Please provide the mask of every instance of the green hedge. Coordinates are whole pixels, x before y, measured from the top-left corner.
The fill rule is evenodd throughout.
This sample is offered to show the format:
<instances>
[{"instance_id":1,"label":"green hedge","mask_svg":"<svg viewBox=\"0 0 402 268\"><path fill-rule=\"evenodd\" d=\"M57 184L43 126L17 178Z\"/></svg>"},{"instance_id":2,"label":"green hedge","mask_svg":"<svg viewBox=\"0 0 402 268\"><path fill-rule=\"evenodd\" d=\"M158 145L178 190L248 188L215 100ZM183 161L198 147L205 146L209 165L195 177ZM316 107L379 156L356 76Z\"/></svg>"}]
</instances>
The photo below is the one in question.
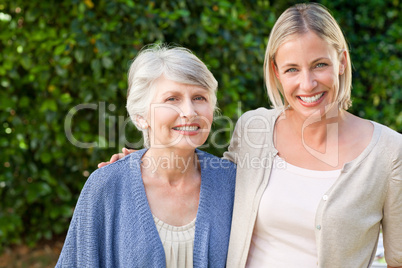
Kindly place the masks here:
<instances>
[{"instance_id":1,"label":"green hedge","mask_svg":"<svg viewBox=\"0 0 402 268\"><path fill-rule=\"evenodd\" d=\"M81 189L88 175L95 169L98 162L107 159L129 141L131 146L140 147L140 135L128 121L125 106L127 70L131 60L144 45L155 42L165 42L188 47L208 65L219 82L218 100L222 115L214 124L214 130L226 128L212 137L221 147L208 146L204 149L221 156L234 128L229 119L236 120L239 115L238 109L245 111L262 106L269 107L263 81L262 67L268 35L278 15L294 1L205 1L161 0L142 4L127 0L111 1L103 0L37 1L7 0L0 3L0 115L2 125L0 132L0 198L0 249L14 243L27 243L32 246L40 239L65 232ZM402 84L402 20L400 0L342 1L320 1L331 9L344 30L351 47L351 54L354 64L353 113L389 126L397 131L402 132L402 92L399 88ZM97 142L81 148L71 143L72 138L85 143ZM72 130L71 135L65 133L65 128Z\"/></svg>"}]
</instances>

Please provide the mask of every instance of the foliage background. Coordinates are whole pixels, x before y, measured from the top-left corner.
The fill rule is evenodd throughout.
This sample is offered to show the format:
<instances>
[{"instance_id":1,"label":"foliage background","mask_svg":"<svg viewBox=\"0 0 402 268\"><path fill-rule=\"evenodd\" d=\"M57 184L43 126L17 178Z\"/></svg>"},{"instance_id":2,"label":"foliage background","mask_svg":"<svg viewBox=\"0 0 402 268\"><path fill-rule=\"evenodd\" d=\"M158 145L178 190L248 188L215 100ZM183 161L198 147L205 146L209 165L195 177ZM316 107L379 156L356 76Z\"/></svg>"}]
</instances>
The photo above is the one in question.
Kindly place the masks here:
<instances>
[{"instance_id":1,"label":"foliage background","mask_svg":"<svg viewBox=\"0 0 402 268\"><path fill-rule=\"evenodd\" d=\"M107 159L123 147L125 139L137 147L140 136L128 122L125 104L127 71L130 61L144 45L155 42L164 42L178 44L189 48L207 64L219 82L218 99L222 114L235 122L239 115L239 107L242 112L262 106L269 107L263 81L262 67L268 35L277 17L289 6L299 1L265 1L261 0L239 1L200 1L170 0L150 1L145 4L127 0L84 0L43 1L1 0L0 5L0 170L0 250L10 244L26 243L32 245L42 238L50 239L56 234L63 234L67 229L79 193L89 174L97 168L97 163ZM402 23L401 4L399 0L323 0L318 1L329 8L343 29L350 44L354 70L352 113L382 123L402 133ZM97 142L96 146L82 148L72 145L65 132L64 123L71 108L84 103L93 105L92 109L76 110L70 125L75 139L84 142ZM227 128L213 137L222 148L206 147L207 151L219 155L225 150L233 126L227 120L219 119L214 124L215 129Z\"/></svg>"}]
</instances>

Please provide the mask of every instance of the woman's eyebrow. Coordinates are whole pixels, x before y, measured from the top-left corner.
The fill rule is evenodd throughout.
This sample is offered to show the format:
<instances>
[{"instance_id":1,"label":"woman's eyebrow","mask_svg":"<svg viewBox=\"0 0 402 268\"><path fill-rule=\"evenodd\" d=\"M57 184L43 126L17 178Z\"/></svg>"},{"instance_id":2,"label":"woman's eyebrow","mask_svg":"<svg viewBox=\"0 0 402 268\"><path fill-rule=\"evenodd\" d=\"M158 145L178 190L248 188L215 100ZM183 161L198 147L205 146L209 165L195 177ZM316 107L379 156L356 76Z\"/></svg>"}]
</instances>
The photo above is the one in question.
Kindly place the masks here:
<instances>
[{"instance_id":1,"label":"woman's eyebrow","mask_svg":"<svg viewBox=\"0 0 402 268\"><path fill-rule=\"evenodd\" d=\"M162 96L171 95L181 95L182 93L182 91L180 90L169 90L161 94Z\"/></svg>"},{"instance_id":2,"label":"woman's eyebrow","mask_svg":"<svg viewBox=\"0 0 402 268\"><path fill-rule=\"evenodd\" d=\"M314 63L318 61L325 60L329 60L329 58L325 57L320 57L316 59L311 62Z\"/></svg>"}]
</instances>

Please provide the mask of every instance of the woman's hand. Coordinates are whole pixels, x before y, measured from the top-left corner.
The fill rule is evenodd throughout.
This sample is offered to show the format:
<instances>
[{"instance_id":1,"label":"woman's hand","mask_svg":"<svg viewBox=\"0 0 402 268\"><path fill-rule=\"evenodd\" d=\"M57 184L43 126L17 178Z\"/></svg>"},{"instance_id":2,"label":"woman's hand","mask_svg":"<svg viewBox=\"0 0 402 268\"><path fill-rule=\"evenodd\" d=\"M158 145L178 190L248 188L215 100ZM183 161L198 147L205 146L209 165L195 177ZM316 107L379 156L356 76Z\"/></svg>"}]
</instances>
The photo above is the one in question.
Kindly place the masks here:
<instances>
[{"instance_id":1,"label":"woman's hand","mask_svg":"<svg viewBox=\"0 0 402 268\"><path fill-rule=\"evenodd\" d=\"M100 168L108 165L109 164L113 163L122 158L133 152L138 151L133 149L122 148L122 153L113 154L109 161L107 162L102 162L98 164L98 168Z\"/></svg>"}]
</instances>

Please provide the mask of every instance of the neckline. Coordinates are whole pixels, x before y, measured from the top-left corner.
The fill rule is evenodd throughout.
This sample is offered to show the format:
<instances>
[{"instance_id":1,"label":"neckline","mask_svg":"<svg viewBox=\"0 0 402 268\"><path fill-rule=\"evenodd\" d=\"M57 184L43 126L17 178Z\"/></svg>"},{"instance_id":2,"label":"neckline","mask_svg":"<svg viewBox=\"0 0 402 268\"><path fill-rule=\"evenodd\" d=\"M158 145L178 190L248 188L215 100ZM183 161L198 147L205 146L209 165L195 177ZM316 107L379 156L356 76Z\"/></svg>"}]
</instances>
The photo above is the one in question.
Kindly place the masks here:
<instances>
[{"instance_id":1,"label":"neckline","mask_svg":"<svg viewBox=\"0 0 402 268\"><path fill-rule=\"evenodd\" d=\"M150 208L148 200L146 196L145 186L143 180L142 176L143 176L140 163L142 158L148 150L148 148L146 148L139 151L137 152L140 153L136 155L136 159L139 163L138 167L139 175L139 181L141 188L142 193L145 198L147 209L152 216L154 216ZM205 186L204 179L203 180L204 176L203 166L204 165L200 164L201 185L200 186L200 195L196 216L195 220L196 219L198 218L198 214L199 214L202 195L201 194ZM198 149L193 150L197 156L198 162L203 164L204 160L204 155L202 151Z\"/></svg>"},{"instance_id":2,"label":"neckline","mask_svg":"<svg viewBox=\"0 0 402 268\"><path fill-rule=\"evenodd\" d=\"M284 163L285 166L282 169L286 170L288 172L299 175L300 176L306 177L321 178L327 178L338 177L340 174L342 169L330 170L313 170L300 167L294 165L289 163L278 155L277 154L274 158L274 168L276 168L280 169L281 166L283 166L280 162Z\"/></svg>"},{"instance_id":3,"label":"neckline","mask_svg":"<svg viewBox=\"0 0 402 268\"><path fill-rule=\"evenodd\" d=\"M181 232L189 230L195 228L195 226L196 218L195 218L190 222L186 224L181 226L177 226L171 225L161 220L153 214L152 214L155 224L160 227L170 231L177 232Z\"/></svg>"},{"instance_id":4,"label":"neckline","mask_svg":"<svg viewBox=\"0 0 402 268\"><path fill-rule=\"evenodd\" d=\"M373 131L371 139L369 143L366 147L357 157L350 161L345 163L341 169L341 173L344 172L348 172L351 167L355 164L357 164L364 160L374 147L377 143L381 133L381 129L379 124L373 121L369 120L368 120L373 126ZM274 156L278 156L278 151L275 146L274 140L275 130L275 126L277 121L279 117L282 113L283 111L278 108L274 110L277 110L275 116L275 120L273 124L271 124L271 131L272 135L271 139L273 147L274 155ZM314 171L318 171L316 170L311 170Z\"/></svg>"},{"instance_id":5,"label":"neckline","mask_svg":"<svg viewBox=\"0 0 402 268\"><path fill-rule=\"evenodd\" d=\"M363 151L354 159L350 161L345 163L342 169L342 172L348 172L351 167L355 164L357 164L363 161L370 153L378 141L381 133L381 129L379 124L373 121L369 120L370 123L372 123L374 129L372 135L371 139L369 143Z\"/></svg>"},{"instance_id":6,"label":"neckline","mask_svg":"<svg viewBox=\"0 0 402 268\"><path fill-rule=\"evenodd\" d=\"M136 185L140 188L140 191L136 197L136 199L140 199L142 204L138 212L146 223L151 224L151 230L154 234L158 234L158 239L156 243L163 247L159 235L156 224L154 220L154 216L150 208L148 200L146 195L145 188L142 177L141 167L140 165L142 156L145 154L148 149L146 148L129 155L131 164L129 165L135 165L137 170L136 171L137 176L134 176L134 180L136 181ZM207 208L205 204L208 203L209 197L209 189L207 189L211 187L209 180L209 175L205 171L207 164L208 157L205 152L198 149L195 149L200 165L201 180L200 191L200 196L196 216L194 220L194 226L199 226L198 231L196 227L195 238L201 234L196 235L199 231L205 229L205 216L202 215L206 213ZM194 254L196 254L196 250L194 250Z\"/></svg>"}]
</instances>

